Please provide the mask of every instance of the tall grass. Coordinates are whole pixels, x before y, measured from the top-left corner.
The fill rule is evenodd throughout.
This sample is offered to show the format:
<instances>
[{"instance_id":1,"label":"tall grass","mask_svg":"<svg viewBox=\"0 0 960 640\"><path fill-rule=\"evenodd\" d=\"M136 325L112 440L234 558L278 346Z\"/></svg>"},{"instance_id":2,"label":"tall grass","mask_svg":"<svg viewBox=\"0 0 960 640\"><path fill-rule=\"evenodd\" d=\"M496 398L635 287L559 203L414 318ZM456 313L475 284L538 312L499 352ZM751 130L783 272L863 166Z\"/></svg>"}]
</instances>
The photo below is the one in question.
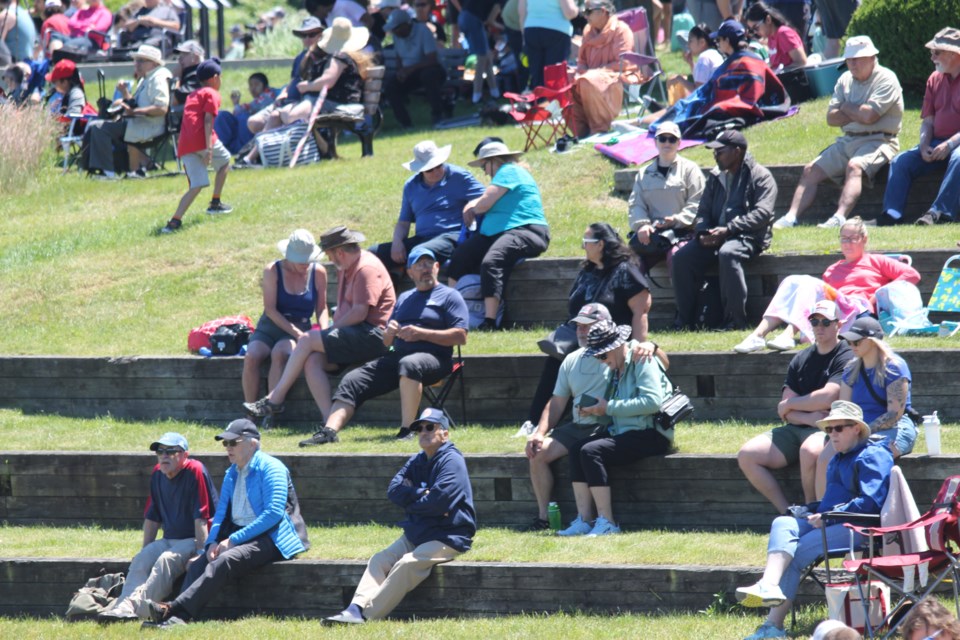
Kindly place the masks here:
<instances>
[{"instance_id":1,"label":"tall grass","mask_svg":"<svg viewBox=\"0 0 960 640\"><path fill-rule=\"evenodd\" d=\"M271 30L261 34L255 34L253 39L252 48L248 53L249 58L293 58L303 49L302 41L292 33L293 29L298 28L305 14L295 13L286 17L284 21Z\"/></svg>"},{"instance_id":2,"label":"tall grass","mask_svg":"<svg viewBox=\"0 0 960 640\"><path fill-rule=\"evenodd\" d=\"M0 192L7 193L15 192L19 193L36 188L41 169L52 150L59 134L60 125L46 110L38 107L19 108L6 104L0 106Z\"/></svg>"}]
</instances>

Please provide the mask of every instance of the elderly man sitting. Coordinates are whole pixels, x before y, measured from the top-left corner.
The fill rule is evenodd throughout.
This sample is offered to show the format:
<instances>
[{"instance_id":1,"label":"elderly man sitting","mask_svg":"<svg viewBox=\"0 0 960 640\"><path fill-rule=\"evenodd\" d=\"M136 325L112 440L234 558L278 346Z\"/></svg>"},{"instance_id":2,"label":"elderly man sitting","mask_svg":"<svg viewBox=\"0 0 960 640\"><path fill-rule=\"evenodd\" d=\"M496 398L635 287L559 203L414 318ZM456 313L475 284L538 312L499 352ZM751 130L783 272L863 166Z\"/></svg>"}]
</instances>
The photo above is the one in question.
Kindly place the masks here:
<instances>
[{"instance_id":1,"label":"elderly man sitting","mask_svg":"<svg viewBox=\"0 0 960 640\"><path fill-rule=\"evenodd\" d=\"M438 60L438 48L436 39L425 24L414 20L406 10L392 11L384 27L385 31L392 32L397 60L397 68L395 74L387 78L384 91L397 120L402 127L407 128L412 127L412 121L406 106L407 95L417 88L423 88L430 107L432 124L436 124L443 116L443 102L440 90L446 79L446 72Z\"/></svg>"},{"instance_id":2,"label":"elderly man sitting","mask_svg":"<svg viewBox=\"0 0 960 640\"><path fill-rule=\"evenodd\" d=\"M170 34L180 32L180 19L178 13L164 0L144 0L143 6L123 26L119 36L121 46L128 47L143 44L148 44L162 49L165 40L170 40Z\"/></svg>"},{"instance_id":3,"label":"elderly man sitting","mask_svg":"<svg viewBox=\"0 0 960 640\"><path fill-rule=\"evenodd\" d=\"M849 70L838 79L826 115L828 125L842 128L843 135L805 167L788 212L774 224L775 228L793 227L797 219L814 201L819 183L827 179L837 181L844 180L836 211L828 220L818 226L822 228L838 228L842 225L860 197L864 175L871 179L892 159L899 149L898 133L901 127L904 105L901 88L895 73L877 63L878 52L869 36L854 36L847 40L844 56Z\"/></svg>"},{"instance_id":4,"label":"elderly man sitting","mask_svg":"<svg viewBox=\"0 0 960 640\"><path fill-rule=\"evenodd\" d=\"M452 148L451 144L438 148L433 140L416 143L413 159L402 166L415 174L404 183L399 219L395 226L392 242L377 245L371 249L390 271L397 271L407 262L407 253L418 247L429 249L441 264L449 258L457 243L462 225L462 212L467 203L483 195L484 187L469 170L447 162ZM411 224L415 225L416 235L410 236Z\"/></svg>"},{"instance_id":5,"label":"elderly man sitting","mask_svg":"<svg viewBox=\"0 0 960 640\"><path fill-rule=\"evenodd\" d=\"M948 27L941 30L926 46L930 51L935 70L927 79L921 115L920 140L917 146L896 156L890 166L887 186L884 194L883 211L877 225L892 225L901 221L912 180L937 170L947 170L936 197L929 209L915 224L922 225L956 221L960 203L960 110L956 107L960 100L960 30Z\"/></svg>"},{"instance_id":6,"label":"elderly man sitting","mask_svg":"<svg viewBox=\"0 0 960 640\"><path fill-rule=\"evenodd\" d=\"M414 249L408 258L408 273L415 284L415 289L404 292L397 301L383 335L383 344L391 350L383 356L349 372L341 381L335 394L331 412L326 422L326 428L338 433L363 402L399 388L401 404L401 425L396 439L407 439L412 435L409 427L415 418L421 401L423 385L434 384L452 372L452 346L467 344L468 308L458 291L438 282L439 264L435 255L429 248L421 246ZM330 442L325 433L318 438L311 438L300 442L300 447Z\"/></svg>"},{"instance_id":7,"label":"elderly man sitting","mask_svg":"<svg viewBox=\"0 0 960 640\"><path fill-rule=\"evenodd\" d=\"M124 82L117 83L123 97L112 105L112 109L117 109L122 116L119 120L104 120L91 122L86 129L84 143L85 167L88 172L100 171L108 178L114 178L118 169L114 162L115 147L122 142L133 144L149 141L165 132L165 118L170 102L169 79L173 76L164 66L160 50L150 45L141 45L133 55L135 69L140 81L132 95Z\"/></svg>"}]
</instances>

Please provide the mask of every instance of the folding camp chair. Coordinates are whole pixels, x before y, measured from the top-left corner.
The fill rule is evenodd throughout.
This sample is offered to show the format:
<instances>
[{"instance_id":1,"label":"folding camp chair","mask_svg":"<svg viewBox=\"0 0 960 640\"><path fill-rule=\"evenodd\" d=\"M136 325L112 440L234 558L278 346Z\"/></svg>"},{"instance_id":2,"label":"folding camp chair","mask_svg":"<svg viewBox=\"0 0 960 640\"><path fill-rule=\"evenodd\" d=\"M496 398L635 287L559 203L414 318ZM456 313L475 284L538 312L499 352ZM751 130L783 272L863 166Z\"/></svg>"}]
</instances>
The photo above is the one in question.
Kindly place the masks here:
<instances>
[{"instance_id":1,"label":"folding camp chair","mask_svg":"<svg viewBox=\"0 0 960 640\"><path fill-rule=\"evenodd\" d=\"M956 261L960 261L960 255L954 255L947 259L932 293L927 307L928 311L947 313L960 313L960 268L950 266ZM942 321L940 325L939 333L940 337L949 337L956 333L960 327L960 323L952 321Z\"/></svg>"},{"instance_id":2,"label":"folding camp chair","mask_svg":"<svg viewBox=\"0 0 960 640\"><path fill-rule=\"evenodd\" d=\"M423 386L423 394L429 402L430 406L442 410L450 422L451 426L457 426L451 415L444 406L448 396L455 384L459 383L461 406L461 418L463 423L467 422L465 389L463 378L464 363L459 344L457 350L457 355L450 374L444 379L430 386Z\"/></svg>"},{"instance_id":3,"label":"folding camp chair","mask_svg":"<svg viewBox=\"0 0 960 640\"><path fill-rule=\"evenodd\" d=\"M661 65L657 56L646 11L642 6L617 13L618 19L626 24L634 34L634 51L621 54L621 75L624 85L624 103L629 116L629 105L634 102L642 107L638 117L642 114L651 100L656 100L665 106L669 102Z\"/></svg>"},{"instance_id":4,"label":"folding camp chair","mask_svg":"<svg viewBox=\"0 0 960 640\"><path fill-rule=\"evenodd\" d=\"M864 559L844 561L844 568L854 574L860 594L868 593L873 580L885 585L898 596L896 603L891 606L881 625L866 630L870 637L888 626L884 639L893 637L909 608L927 598L948 578L952 584L955 606L960 616L960 594L957 589L960 578L960 561L957 556L960 549L960 532L958 528L960 476L951 476L944 481L930 510L910 523L896 526L878 527L846 526L872 540L877 536L884 537L922 530L930 550L886 555L878 557L873 554Z\"/></svg>"},{"instance_id":5,"label":"folding camp chair","mask_svg":"<svg viewBox=\"0 0 960 640\"><path fill-rule=\"evenodd\" d=\"M544 66L544 81L546 86L536 87L528 94L504 93L504 97L511 101L510 114L522 128L526 136L524 151L537 147L538 142L549 148L561 136L572 135L567 123L569 111L572 106L571 90L573 85L568 81L566 63Z\"/></svg>"}]
</instances>

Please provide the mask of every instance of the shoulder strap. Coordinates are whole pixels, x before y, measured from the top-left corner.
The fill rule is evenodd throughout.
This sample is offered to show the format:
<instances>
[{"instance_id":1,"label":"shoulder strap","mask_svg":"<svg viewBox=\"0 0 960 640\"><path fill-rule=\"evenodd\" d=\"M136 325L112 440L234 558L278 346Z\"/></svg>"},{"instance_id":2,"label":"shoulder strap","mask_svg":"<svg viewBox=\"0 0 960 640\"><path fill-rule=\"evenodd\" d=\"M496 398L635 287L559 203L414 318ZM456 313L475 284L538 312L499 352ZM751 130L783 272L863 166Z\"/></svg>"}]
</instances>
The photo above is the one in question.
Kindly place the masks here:
<instances>
[{"instance_id":1,"label":"shoulder strap","mask_svg":"<svg viewBox=\"0 0 960 640\"><path fill-rule=\"evenodd\" d=\"M870 378L866 374L865 368L862 359L860 363L859 375L865 379L867 389L870 394L877 403L885 407L887 402L883 400L876 391Z\"/></svg>"}]
</instances>

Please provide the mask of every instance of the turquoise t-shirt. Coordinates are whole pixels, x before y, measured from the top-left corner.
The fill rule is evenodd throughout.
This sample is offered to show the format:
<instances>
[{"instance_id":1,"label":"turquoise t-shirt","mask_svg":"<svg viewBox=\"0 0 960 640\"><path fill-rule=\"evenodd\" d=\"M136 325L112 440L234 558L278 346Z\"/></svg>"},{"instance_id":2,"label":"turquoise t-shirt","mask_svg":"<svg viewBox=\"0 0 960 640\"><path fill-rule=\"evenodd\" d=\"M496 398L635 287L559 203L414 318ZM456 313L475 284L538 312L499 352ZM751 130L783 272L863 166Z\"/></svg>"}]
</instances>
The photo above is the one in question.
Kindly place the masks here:
<instances>
[{"instance_id":1,"label":"turquoise t-shirt","mask_svg":"<svg viewBox=\"0 0 960 640\"><path fill-rule=\"evenodd\" d=\"M544 215L540 191L532 176L526 170L514 163L506 163L499 168L491 183L508 191L485 213L480 229L482 235L493 236L517 227L533 224L547 226L548 224Z\"/></svg>"},{"instance_id":2,"label":"turquoise t-shirt","mask_svg":"<svg viewBox=\"0 0 960 640\"><path fill-rule=\"evenodd\" d=\"M527 13L524 28L536 27L554 30L563 33L569 37L574 33L571 21L564 17L559 0L533 0L527 2Z\"/></svg>"}]
</instances>

